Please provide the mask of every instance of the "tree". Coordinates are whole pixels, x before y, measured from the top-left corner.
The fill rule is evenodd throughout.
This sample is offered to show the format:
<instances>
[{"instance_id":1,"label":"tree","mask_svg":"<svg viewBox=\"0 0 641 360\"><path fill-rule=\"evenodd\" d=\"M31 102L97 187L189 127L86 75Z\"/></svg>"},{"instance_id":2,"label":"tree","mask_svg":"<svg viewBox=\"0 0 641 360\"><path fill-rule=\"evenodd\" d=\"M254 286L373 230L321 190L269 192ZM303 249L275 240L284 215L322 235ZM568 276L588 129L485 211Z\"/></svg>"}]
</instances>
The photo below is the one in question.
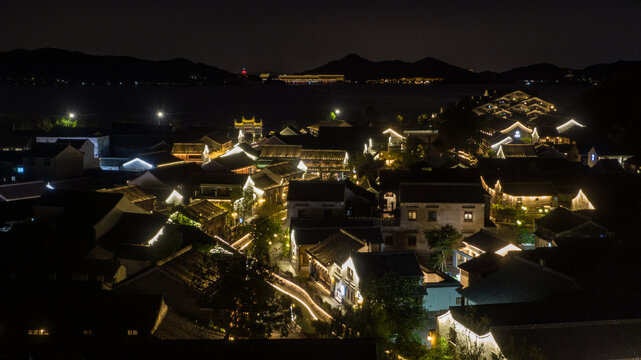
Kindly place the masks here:
<instances>
[{"instance_id":1,"label":"tree","mask_svg":"<svg viewBox=\"0 0 641 360\"><path fill-rule=\"evenodd\" d=\"M462 236L455 228L448 224L449 225L442 226L440 229L428 230L424 233L429 246L433 252L430 258L430 262L431 266L444 272L446 271L446 263L447 259L452 257L454 248L457 242Z\"/></svg>"},{"instance_id":2,"label":"tree","mask_svg":"<svg viewBox=\"0 0 641 360\"><path fill-rule=\"evenodd\" d=\"M373 126L380 121L381 115L372 106L368 106L365 111L365 126L367 127L371 127Z\"/></svg>"},{"instance_id":3,"label":"tree","mask_svg":"<svg viewBox=\"0 0 641 360\"><path fill-rule=\"evenodd\" d=\"M250 224L250 232L252 240L252 255L257 258L266 263L269 263L269 252L270 246L275 237L273 236L280 233L281 228L279 223L265 216L260 216L253 219Z\"/></svg>"},{"instance_id":4,"label":"tree","mask_svg":"<svg viewBox=\"0 0 641 360\"><path fill-rule=\"evenodd\" d=\"M404 150L401 155L402 167L408 167L413 164L425 159L424 142L416 137L408 137L406 141Z\"/></svg>"},{"instance_id":5,"label":"tree","mask_svg":"<svg viewBox=\"0 0 641 360\"><path fill-rule=\"evenodd\" d=\"M533 244L535 243L535 239L533 234L531 234L528 230L524 229L520 229L517 238L517 242L522 245L527 244Z\"/></svg>"},{"instance_id":6,"label":"tree","mask_svg":"<svg viewBox=\"0 0 641 360\"><path fill-rule=\"evenodd\" d=\"M77 120L73 120L69 118L64 117L60 117L62 118L57 119L55 125L55 126L60 127L69 127L74 128L78 126L78 122Z\"/></svg>"},{"instance_id":7,"label":"tree","mask_svg":"<svg viewBox=\"0 0 641 360\"><path fill-rule=\"evenodd\" d=\"M450 360L454 359L455 354L455 350L451 343L447 339L443 337L439 337L437 340L436 345L431 348L421 360Z\"/></svg>"},{"instance_id":8,"label":"tree","mask_svg":"<svg viewBox=\"0 0 641 360\"><path fill-rule=\"evenodd\" d=\"M46 132L50 131L53 127L54 125L50 118L43 118L42 119L38 119L37 124L37 128Z\"/></svg>"},{"instance_id":9,"label":"tree","mask_svg":"<svg viewBox=\"0 0 641 360\"><path fill-rule=\"evenodd\" d=\"M151 259L154 263L158 261L174 254L183 247L183 235L179 230L177 225L166 225L163 229L161 234L151 245Z\"/></svg>"},{"instance_id":10,"label":"tree","mask_svg":"<svg viewBox=\"0 0 641 360\"><path fill-rule=\"evenodd\" d=\"M275 280L268 266L259 260L238 254L229 254L223 252L204 256L204 261L197 275L196 282L202 288L207 289L202 299L203 305L214 309L211 320L216 327L224 331L226 339L255 338L269 338L271 334L277 331L284 337L288 334L291 321L290 301L277 293L270 283Z\"/></svg>"},{"instance_id":11,"label":"tree","mask_svg":"<svg viewBox=\"0 0 641 360\"><path fill-rule=\"evenodd\" d=\"M429 119L429 115L424 113L425 114L420 114L417 118L417 125L420 127L426 126Z\"/></svg>"},{"instance_id":12,"label":"tree","mask_svg":"<svg viewBox=\"0 0 641 360\"><path fill-rule=\"evenodd\" d=\"M469 99L465 99L449 105L442 114L439 115L439 134L449 146L471 153L476 153L475 149L473 149L474 145L480 143L481 138L481 134L478 130L484 127L484 124L491 119L491 116L480 116L471 111L479 104Z\"/></svg>"},{"instance_id":13,"label":"tree","mask_svg":"<svg viewBox=\"0 0 641 360\"><path fill-rule=\"evenodd\" d=\"M456 344L454 355L454 359L459 360L487 360L487 358L483 356L485 350L483 344L472 340L471 336L458 336L455 328L450 328L449 339L452 343ZM481 316L477 316L476 311L474 307L467 307L463 315L465 319L464 321L468 328L473 330L476 334L487 334L490 329L490 321L485 315Z\"/></svg>"},{"instance_id":14,"label":"tree","mask_svg":"<svg viewBox=\"0 0 641 360\"><path fill-rule=\"evenodd\" d=\"M413 336L414 331L423 324L426 317L426 313L422 306L422 299L424 292L419 280L401 277L391 271L378 278L370 280L362 280L361 291L363 299L361 304L354 309L348 308L344 314L338 313L334 314L334 321L330 329L339 337L363 337L376 339L381 351L393 349L405 349L407 353L415 353L417 344L420 348L420 341Z\"/></svg>"},{"instance_id":15,"label":"tree","mask_svg":"<svg viewBox=\"0 0 641 360\"><path fill-rule=\"evenodd\" d=\"M366 153L357 153L349 158L355 170L357 175L362 178L366 178L371 182L369 183L374 183L378 176L378 172L380 168L384 166L384 161L380 160L375 160L373 155Z\"/></svg>"},{"instance_id":16,"label":"tree","mask_svg":"<svg viewBox=\"0 0 641 360\"><path fill-rule=\"evenodd\" d=\"M235 201L235 205L236 211L241 219L245 220L252 215L253 205L254 207L255 197L254 190L253 186L249 186L244 188L242 193L242 197Z\"/></svg>"}]
</instances>

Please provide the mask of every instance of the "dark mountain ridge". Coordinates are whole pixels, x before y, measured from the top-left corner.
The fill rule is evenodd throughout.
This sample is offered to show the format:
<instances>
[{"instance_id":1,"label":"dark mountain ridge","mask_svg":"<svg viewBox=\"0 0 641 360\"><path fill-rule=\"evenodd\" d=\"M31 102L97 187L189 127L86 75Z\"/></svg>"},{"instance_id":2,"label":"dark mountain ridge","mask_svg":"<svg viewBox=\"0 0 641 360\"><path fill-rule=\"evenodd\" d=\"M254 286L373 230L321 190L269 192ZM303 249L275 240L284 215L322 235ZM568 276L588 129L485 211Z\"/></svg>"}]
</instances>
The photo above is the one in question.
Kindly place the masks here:
<instances>
[{"instance_id":1,"label":"dark mountain ridge","mask_svg":"<svg viewBox=\"0 0 641 360\"><path fill-rule=\"evenodd\" d=\"M620 61L609 64L597 64L581 69L561 68L554 64L542 63L519 67L503 72L484 71L479 73L458 67L430 57L414 62L407 62L398 60L372 61L355 54L350 54L343 58L332 61L314 69L303 71L302 74L344 74L347 79L358 81L373 80L387 78L418 77L445 78L448 82L459 83L514 83L529 80L546 82L567 81L605 81L615 78L630 76L638 77L641 72L641 61Z\"/></svg>"},{"instance_id":2,"label":"dark mountain ridge","mask_svg":"<svg viewBox=\"0 0 641 360\"><path fill-rule=\"evenodd\" d=\"M332 61L315 69L304 71L303 74L344 74L348 79L360 81L384 78L417 77L444 77L455 81L472 78L478 75L470 71L444 62L430 57L425 58L415 62L406 62L399 60L390 60L375 62L364 58L356 54L350 54L341 59Z\"/></svg>"},{"instance_id":3,"label":"dark mountain ridge","mask_svg":"<svg viewBox=\"0 0 641 360\"><path fill-rule=\"evenodd\" d=\"M102 84L111 82L163 84L208 84L257 82L259 77L250 75L242 78L219 68L181 58L159 61L145 60L127 56L99 56L53 48L45 48L34 50L19 49L0 53L0 83L32 82L37 83L77 83L84 82ZM397 60L372 61L355 54L351 54L316 68L301 72L305 74L344 74L348 80L360 82L388 78L417 77L442 78L451 83L517 83L529 80L537 82L599 82L614 79L641 78L641 61L620 61L609 64L597 64L581 69L562 68L553 64L543 63L519 67L503 72L475 72L429 57L413 62Z\"/></svg>"},{"instance_id":4,"label":"dark mountain ridge","mask_svg":"<svg viewBox=\"0 0 641 360\"><path fill-rule=\"evenodd\" d=\"M130 82L178 83L187 82L211 82L216 83L230 81L235 76L228 72L202 63L198 63L182 58L160 61L153 61L124 56L105 56L89 55L84 53L50 48L44 48L35 50L27 50L19 49L0 53L0 78L20 80L34 78L38 80L72 82L78 81L99 82L117 82L121 81Z\"/></svg>"}]
</instances>

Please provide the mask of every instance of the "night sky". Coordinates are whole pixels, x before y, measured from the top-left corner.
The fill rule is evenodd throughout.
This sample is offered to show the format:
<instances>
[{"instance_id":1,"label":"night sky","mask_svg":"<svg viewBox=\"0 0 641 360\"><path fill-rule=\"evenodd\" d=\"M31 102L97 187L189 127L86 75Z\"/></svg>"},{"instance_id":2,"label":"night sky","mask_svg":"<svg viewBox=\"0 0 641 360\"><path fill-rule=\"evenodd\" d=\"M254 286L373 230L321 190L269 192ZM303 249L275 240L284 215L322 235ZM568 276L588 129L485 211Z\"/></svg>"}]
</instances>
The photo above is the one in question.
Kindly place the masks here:
<instances>
[{"instance_id":1,"label":"night sky","mask_svg":"<svg viewBox=\"0 0 641 360\"><path fill-rule=\"evenodd\" d=\"M641 59L641 0L605 1L437 0L358 1L318 0L281 1L277 0L182 1L88 0L41 1L3 0L0 4L0 51L23 48L55 47L101 55L127 55L156 60L183 57L235 72L246 66L250 71L294 72L315 67L353 52L374 60L398 59L412 61L431 56L465 68L500 71L532 63L549 62L566 67L581 68L595 63Z\"/></svg>"}]
</instances>

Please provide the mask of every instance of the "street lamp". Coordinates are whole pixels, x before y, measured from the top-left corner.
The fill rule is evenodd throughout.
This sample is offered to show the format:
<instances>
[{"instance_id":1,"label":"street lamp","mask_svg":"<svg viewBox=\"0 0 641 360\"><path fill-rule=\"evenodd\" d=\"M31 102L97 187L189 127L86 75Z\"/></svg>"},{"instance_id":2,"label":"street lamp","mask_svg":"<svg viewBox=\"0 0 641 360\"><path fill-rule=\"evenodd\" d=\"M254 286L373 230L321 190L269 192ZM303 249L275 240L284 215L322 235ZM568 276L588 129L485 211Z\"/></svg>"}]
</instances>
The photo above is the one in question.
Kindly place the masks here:
<instances>
[{"instance_id":1,"label":"street lamp","mask_svg":"<svg viewBox=\"0 0 641 360\"><path fill-rule=\"evenodd\" d=\"M158 111L156 115L157 115L158 118L162 118L164 117L164 113L162 111Z\"/></svg>"},{"instance_id":2,"label":"street lamp","mask_svg":"<svg viewBox=\"0 0 641 360\"><path fill-rule=\"evenodd\" d=\"M340 112L340 109L336 108L338 109L334 109L336 110L334 111L336 115L340 114L341 110Z\"/></svg>"},{"instance_id":3,"label":"street lamp","mask_svg":"<svg viewBox=\"0 0 641 360\"><path fill-rule=\"evenodd\" d=\"M68 114L69 118L73 119L74 117L75 119L75 113L71 112Z\"/></svg>"}]
</instances>

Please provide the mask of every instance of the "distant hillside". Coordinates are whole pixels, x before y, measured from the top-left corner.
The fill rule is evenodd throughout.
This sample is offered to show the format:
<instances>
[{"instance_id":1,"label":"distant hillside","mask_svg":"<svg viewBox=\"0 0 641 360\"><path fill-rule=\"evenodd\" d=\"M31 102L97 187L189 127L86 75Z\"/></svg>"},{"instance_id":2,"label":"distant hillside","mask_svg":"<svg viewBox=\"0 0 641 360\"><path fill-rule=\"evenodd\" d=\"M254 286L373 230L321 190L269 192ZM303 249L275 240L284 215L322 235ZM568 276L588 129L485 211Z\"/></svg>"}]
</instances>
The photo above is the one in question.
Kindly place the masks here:
<instances>
[{"instance_id":1,"label":"distant hillside","mask_svg":"<svg viewBox=\"0 0 641 360\"><path fill-rule=\"evenodd\" d=\"M8 79L17 80L34 78L38 81L54 82L60 79L71 82L116 82L167 83L210 82L214 83L227 82L235 77L226 71L200 63L196 63L183 58L164 61L153 61L121 56L98 56L58 49L45 48L34 50L24 50L20 49L6 52L0 52L0 77L4 82Z\"/></svg>"},{"instance_id":2,"label":"distant hillside","mask_svg":"<svg viewBox=\"0 0 641 360\"><path fill-rule=\"evenodd\" d=\"M564 82L597 80L601 81L625 77L633 77L638 78L641 73L641 61L629 62L621 61L610 64L600 64L591 66L584 69L571 69L559 67L553 64L543 63L516 68L500 73L488 71L477 73L458 67L430 57L414 62L406 62L397 60L374 62L353 53L341 59L332 61L319 67L301 73L306 74L344 74L347 79L359 81L387 78L414 77L444 77L448 82L469 83L513 83L531 80L549 82L564 81Z\"/></svg>"},{"instance_id":3,"label":"distant hillside","mask_svg":"<svg viewBox=\"0 0 641 360\"><path fill-rule=\"evenodd\" d=\"M387 78L414 77L443 77L455 81L473 81L478 75L470 71L444 62L433 58L427 58L414 62L407 62L395 60L375 62L361 57L355 54L351 54L341 59L332 61L324 65L314 69L304 71L303 74L344 74L348 79L360 81Z\"/></svg>"},{"instance_id":4,"label":"distant hillside","mask_svg":"<svg viewBox=\"0 0 641 360\"><path fill-rule=\"evenodd\" d=\"M545 63L541 63L522 67L518 67L498 74L497 75L501 80L512 83L524 80L554 81L563 78L571 70L566 68L561 68L553 64Z\"/></svg>"}]
</instances>

